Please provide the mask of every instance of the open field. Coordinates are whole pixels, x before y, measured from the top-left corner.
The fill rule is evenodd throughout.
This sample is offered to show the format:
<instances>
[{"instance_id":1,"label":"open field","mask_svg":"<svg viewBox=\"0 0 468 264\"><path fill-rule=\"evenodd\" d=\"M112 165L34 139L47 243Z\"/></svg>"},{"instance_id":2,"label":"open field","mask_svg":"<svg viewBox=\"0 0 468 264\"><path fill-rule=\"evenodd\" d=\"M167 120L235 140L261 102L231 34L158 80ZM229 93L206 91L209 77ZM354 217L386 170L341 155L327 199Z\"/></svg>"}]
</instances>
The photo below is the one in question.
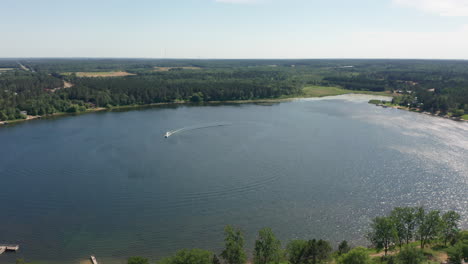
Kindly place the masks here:
<instances>
[{"instance_id":1,"label":"open field","mask_svg":"<svg viewBox=\"0 0 468 264\"><path fill-rule=\"evenodd\" d=\"M176 69L191 70L201 70L201 68L199 67L188 66L184 66L182 67L154 67L154 71L159 72L164 72L168 71L172 69Z\"/></svg>"},{"instance_id":2,"label":"open field","mask_svg":"<svg viewBox=\"0 0 468 264\"><path fill-rule=\"evenodd\" d=\"M119 77L135 75L135 74L130 73L123 71L112 71L110 72L73 72L75 73L77 77ZM74 73L72 72L64 72L66 73L62 73L62 75L70 75Z\"/></svg>"},{"instance_id":3,"label":"open field","mask_svg":"<svg viewBox=\"0 0 468 264\"><path fill-rule=\"evenodd\" d=\"M303 88L303 97L319 97L330 96L346 94L352 93L361 94L369 94L376 95L391 96L391 92L375 92L369 91L351 90L343 89L339 87L331 86L319 86L313 85L315 86L307 86Z\"/></svg>"},{"instance_id":4,"label":"open field","mask_svg":"<svg viewBox=\"0 0 468 264\"><path fill-rule=\"evenodd\" d=\"M73 86L73 84L69 82L65 81L63 81L64 85L64 88L69 88Z\"/></svg>"}]
</instances>

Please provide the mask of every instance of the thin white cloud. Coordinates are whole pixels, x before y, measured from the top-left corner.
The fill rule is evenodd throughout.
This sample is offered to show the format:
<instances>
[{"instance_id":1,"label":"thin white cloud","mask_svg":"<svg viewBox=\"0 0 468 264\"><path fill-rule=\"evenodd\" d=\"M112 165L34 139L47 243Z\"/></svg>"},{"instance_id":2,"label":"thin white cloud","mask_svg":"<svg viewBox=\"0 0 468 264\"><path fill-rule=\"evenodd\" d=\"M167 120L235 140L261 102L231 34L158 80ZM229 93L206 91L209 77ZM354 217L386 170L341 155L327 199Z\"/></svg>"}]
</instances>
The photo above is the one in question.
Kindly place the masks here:
<instances>
[{"instance_id":1,"label":"thin white cloud","mask_svg":"<svg viewBox=\"0 0 468 264\"><path fill-rule=\"evenodd\" d=\"M468 0L392 0L394 4L400 6L418 9L426 12L433 13L437 14L441 16L468 16Z\"/></svg>"},{"instance_id":2,"label":"thin white cloud","mask_svg":"<svg viewBox=\"0 0 468 264\"><path fill-rule=\"evenodd\" d=\"M216 0L214 1L220 3L237 4L252 4L258 1L254 0Z\"/></svg>"},{"instance_id":3,"label":"thin white cloud","mask_svg":"<svg viewBox=\"0 0 468 264\"><path fill-rule=\"evenodd\" d=\"M260 1L258 0L215 0L215 2L223 3L238 4L252 4L257 3Z\"/></svg>"}]
</instances>

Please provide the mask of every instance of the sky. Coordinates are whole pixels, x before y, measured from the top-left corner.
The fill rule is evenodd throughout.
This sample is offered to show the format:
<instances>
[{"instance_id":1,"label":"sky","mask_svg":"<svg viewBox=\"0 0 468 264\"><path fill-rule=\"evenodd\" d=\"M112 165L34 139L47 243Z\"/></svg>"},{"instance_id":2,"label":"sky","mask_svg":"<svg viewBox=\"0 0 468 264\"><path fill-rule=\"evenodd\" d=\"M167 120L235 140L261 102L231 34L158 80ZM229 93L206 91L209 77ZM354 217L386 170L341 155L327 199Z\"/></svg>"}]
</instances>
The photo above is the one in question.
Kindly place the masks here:
<instances>
[{"instance_id":1,"label":"sky","mask_svg":"<svg viewBox=\"0 0 468 264\"><path fill-rule=\"evenodd\" d=\"M432 59L468 59L468 0L131 0L0 0L0 57L115 57L138 58L281 58L409 58Z\"/></svg>"}]
</instances>

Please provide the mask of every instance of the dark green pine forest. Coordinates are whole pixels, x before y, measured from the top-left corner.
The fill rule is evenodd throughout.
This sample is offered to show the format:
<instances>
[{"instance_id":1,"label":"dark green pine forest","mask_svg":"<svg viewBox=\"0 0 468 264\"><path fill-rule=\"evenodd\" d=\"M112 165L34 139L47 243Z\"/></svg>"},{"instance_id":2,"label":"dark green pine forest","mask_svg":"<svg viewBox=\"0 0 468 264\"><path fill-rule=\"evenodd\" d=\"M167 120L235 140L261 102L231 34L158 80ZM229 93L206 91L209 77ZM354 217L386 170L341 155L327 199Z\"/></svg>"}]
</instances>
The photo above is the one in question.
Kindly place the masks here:
<instances>
[{"instance_id":1,"label":"dark green pine forest","mask_svg":"<svg viewBox=\"0 0 468 264\"><path fill-rule=\"evenodd\" d=\"M338 87L353 91L362 91L387 92L394 95L393 103L429 112L445 115L462 116L468 113L468 61L416 60L181 60L133 59L0 59L0 120L4 121L26 118L25 114L35 116L41 116L65 112L74 113L96 108L109 108L132 105L143 105L184 101L196 103L216 101L271 99L303 96L303 88L309 86ZM125 72L124 76L109 76L117 72Z\"/></svg>"}]
</instances>

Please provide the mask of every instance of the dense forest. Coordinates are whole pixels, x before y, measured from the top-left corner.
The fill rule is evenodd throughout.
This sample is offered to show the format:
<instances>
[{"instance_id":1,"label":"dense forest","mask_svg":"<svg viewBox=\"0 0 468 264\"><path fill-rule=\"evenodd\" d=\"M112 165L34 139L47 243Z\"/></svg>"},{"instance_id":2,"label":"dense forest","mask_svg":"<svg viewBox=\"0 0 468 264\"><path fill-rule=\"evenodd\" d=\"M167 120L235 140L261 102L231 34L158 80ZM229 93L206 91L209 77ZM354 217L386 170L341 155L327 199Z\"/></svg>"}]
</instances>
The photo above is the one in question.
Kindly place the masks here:
<instances>
[{"instance_id":1,"label":"dense forest","mask_svg":"<svg viewBox=\"0 0 468 264\"><path fill-rule=\"evenodd\" d=\"M0 75L0 120L10 120L22 117L20 111L25 111L30 115L45 115L60 112L76 112L83 111L88 108L120 106L125 105L140 105L167 102L172 102L180 100L197 102L210 101L243 100L265 98L276 98L282 95L300 94L300 86L294 78L289 75L279 71L227 70L215 70L199 72L177 71L172 71L121 77L80 78L73 75L61 76L54 73L48 74L40 72L33 73L29 72L17 71ZM64 81L72 83L72 87L64 89Z\"/></svg>"},{"instance_id":2,"label":"dense forest","mask_svg":"<svg viewBox=\"0 0 468 264\"><path fill-rule=\"evenodd\" d=\"M181 101L190 101L194 102L211 101L245 100L300 96L303 88L309 85L328 86L338 86L348 90L373 91L387 91L396 95L393 103L433 113L460 116L468 113L468 61L394 60L192 60L146 59L0 59L0 120L12 120L26 118L25 114L32 116L40 116L63 112L79 112L98 107L115 107L129 105L140 105Z\"/></svg>"},{"instance_id":3,"label":"dense forest","mask_svg":"<svg viewBox=\"0 0 468 264\"><path fill-rule=\"evenodd\" d=\"M421 207L396 207L387 216L379 216L372 219L367 236L371 246L367 248L361 247L352 247L345 239L335 247L328 241L323 239L299 239L291 240L283 248L281 242L270 228L264 228L259 231L253 246L252 256L248 257L245 247L245 240L242 230L229 225L224 228L224 247L218 255L211 251L200 249L185 249L178 251L174 255L152 263L165 264L244 264L248 263L259 264L364 264L405 264L440 263L461 264L468 259L468 231L459 230L460 215L454 211L441 212L437 210L428 211ZM143 257L129 257L127 264L150 264L149 260ZM18 259L16 264L25 264L24 260Z\"/></svg>"}]
</instances>

